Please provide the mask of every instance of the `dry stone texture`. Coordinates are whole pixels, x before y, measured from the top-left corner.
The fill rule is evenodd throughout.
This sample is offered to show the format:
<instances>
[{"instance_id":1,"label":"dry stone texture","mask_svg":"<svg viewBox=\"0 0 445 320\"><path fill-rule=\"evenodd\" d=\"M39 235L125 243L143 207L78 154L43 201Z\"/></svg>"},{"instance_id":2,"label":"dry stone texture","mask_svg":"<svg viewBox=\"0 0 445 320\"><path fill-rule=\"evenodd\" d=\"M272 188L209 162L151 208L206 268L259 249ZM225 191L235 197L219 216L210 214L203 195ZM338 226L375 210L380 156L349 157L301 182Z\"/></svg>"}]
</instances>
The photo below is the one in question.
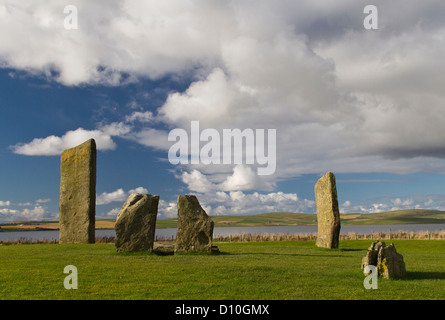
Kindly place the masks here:
<instances>
[{"instance_id":1,"label":"dry stone texture","mask_svg":"<svg viewBox=\"0 0 445 320\"><path fill-rule=\"evenodd\" d=\"M329 172L318 180L315 186L315 193L318 227L318 231L316 245L319 247L334 248L338 248L340 231L340 216L338 206L337 194L335 177L333 173Z\"/></svg>"},{"instance_id":2,"label":"dry stone texture","mask_svg":"<svg viewBox=\"0 0 445 320\"><path fill-rule=\"evenodd\" d=\"M61 177L60 190L59 213L60 232L59 239L61 243L95 243L95 214L96 192L96 160L97 154L95 141L91 139L76 147L63 151L61 157Z\"/></svg>"}]
</instances>

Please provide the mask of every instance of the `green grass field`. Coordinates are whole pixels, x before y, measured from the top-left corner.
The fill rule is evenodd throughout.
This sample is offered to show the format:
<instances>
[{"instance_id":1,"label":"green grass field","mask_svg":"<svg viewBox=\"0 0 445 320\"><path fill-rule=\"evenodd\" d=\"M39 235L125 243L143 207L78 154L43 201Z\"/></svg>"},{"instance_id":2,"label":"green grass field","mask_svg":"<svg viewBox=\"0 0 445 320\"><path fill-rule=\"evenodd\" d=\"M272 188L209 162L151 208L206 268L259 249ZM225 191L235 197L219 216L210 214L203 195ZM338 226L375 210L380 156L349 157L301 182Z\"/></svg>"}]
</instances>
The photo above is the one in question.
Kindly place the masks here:
<instances>
[{"instance_id":1,"label":"green grass field","mask_svg":"<svg viewBox=\"0 0 445 320\"><path fill-rule=\"evenodd\" d=\"M200 254L162 255L146 252L126 254L117 254L113 244L74 245L58 244L0 245L0 299L192 299L252 299L351 299L445 299L445 241L397 240L393 241L399 253L403 254L408 275L403 279L393 280L379 279L377 290L366 290L363 286L364 276L360 268L361 260L371 242L362 240L340 241L340 248L331 250L316 247L313 241L250 242L242 243L216 243L222 254ZM66 276L63 272L66 265L75 265L78 271L78 289L65 290L63 283Z\"/></svg>"}]
</instances>

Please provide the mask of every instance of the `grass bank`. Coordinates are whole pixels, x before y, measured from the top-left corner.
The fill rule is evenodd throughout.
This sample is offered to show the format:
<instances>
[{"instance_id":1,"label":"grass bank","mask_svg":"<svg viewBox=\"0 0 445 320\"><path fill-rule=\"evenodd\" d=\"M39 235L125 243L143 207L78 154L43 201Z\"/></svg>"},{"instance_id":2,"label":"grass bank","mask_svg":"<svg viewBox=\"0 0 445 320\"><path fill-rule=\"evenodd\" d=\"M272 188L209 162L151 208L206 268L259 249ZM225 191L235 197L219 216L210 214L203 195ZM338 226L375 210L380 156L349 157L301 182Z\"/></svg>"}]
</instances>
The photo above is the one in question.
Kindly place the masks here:
<instances>
[{"instance_id":1,"label":"grass bank","mask_svg":"<svg viewBox=\"0 0 445 320\"><path fill-rule=\"evenodd\" d=\"M377 290L366 290L363 286L364 277L360 267L361 260L370 244L370 240L346 240L340 242L340 248L332 250L317 248L313 241L277 241L234 243L216 243L222 253L215 255L200 254L162 255L147 253L117 254L113 244L108 243L89 245L47 244L0 246L0 298L5 299L281 299L445 299L445 243L441 241L399 240L393 241L397 249L404 257L407 268L407 278L395 280L379 280ZM67 265L75 265L78 270L78 290L68 290L64 288L63 281L67 275L62 272Z\"/></svg>"}]
</instances>

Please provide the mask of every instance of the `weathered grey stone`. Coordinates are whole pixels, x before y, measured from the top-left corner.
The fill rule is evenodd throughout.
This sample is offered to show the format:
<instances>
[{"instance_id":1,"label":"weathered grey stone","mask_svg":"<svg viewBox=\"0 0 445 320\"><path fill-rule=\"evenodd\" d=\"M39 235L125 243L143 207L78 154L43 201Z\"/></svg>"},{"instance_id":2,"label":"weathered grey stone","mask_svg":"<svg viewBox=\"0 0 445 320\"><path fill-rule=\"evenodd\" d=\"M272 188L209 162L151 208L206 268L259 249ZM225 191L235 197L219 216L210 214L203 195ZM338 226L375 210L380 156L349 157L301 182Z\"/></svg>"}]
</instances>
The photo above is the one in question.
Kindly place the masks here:
<instances>
[{"instance_id":1,"label":"weathered grey stone","mask_svg":"<svg viewBox=\"0 0 445 320\"><path fill-rule=\"evenodd\" d=\"M398 254L393 243L388 246L382 240L377 243L373 242L369 248L366 256L362 259L362 263L361 268L364 269L368 265L373 265L377 267L378 272L379 276L388 279L405 277L406 273L406 269L402 254Z\"/></svg>"},{"instance_id":2,"label":"weathered grey stone","mask_svg":"<svg viewBox=\"0 0 445 320\"><path fill-rule=\"evenodd\" d=\"M118 252L145 251L152 251L154 242L159 196L144 194L131 194L126 201L120 211L116 219L115 225L116 239L115 245Z\"/></svg>"},{"instance_id":3,"label":"weathered grey stone","mask_svg":"<svg viewBox=\"0 0 445 320\"><path fill-rule=\"evenodd\" d=\"M163 243L155 242L153 246L153 251L156 251L160 253L172 253L174 252L175 244L173 243Z\"/></svg>"},{"instance_id":4,"label":"weathered grey stone","mask_svg":"<svg viewBox=\"0 0 445 320\"><path fill-rule=\"evenodd\" d=\"M404 277L406 274L406 270L405 263L401 254L397 253L397 252L393 243L386 247L382 247L379 252L378 261L378 268L379 272L383 277L387 279L398 278Z\"/></svg>"},{"instance_id":5,"label":"weathered grey stone","mask_svg":"<svg viewBox=\"0 0 445 320\"><path fill-rule=\"evenodd\" d=\"M59 238L60 243L95 243L95 215L96 193L96 160L97 154L95 141L91 139L76 147L63 151L61 155L61 176L60 189L59 212L60 233Z\"/></svg>"},{"instance_id":6,"label":"weathered grey stone","mask_svg":"<svg viewBox=\"0 0 445 320\"><path fill-rule=\"evenodd\" d=\"M317 213L318 231L316 245L319 247L334 248L338 248L340 231L340 216L338 206L337 193L334 173L329 172L319 179L315 185L315 196Z\"/></svg>"},{"instance_id":7,"label":"weathered grey stone","mask_svg":"<svg viewBox=\"0 0 445 320\"><path fill-rule=\"evenodd\" d=\"M362 259L362 263L361 267L363 271L367 265L370 265L377 266L378 262L378 257L379 251L382 246L385 246L385 243L381 241L377 242L373 242L369 248L368 247L367 255ZM370 272L369 271L366 275L370 274Z\"/></svg>"},{"instance_id":8,"label":"weathered grey stone","mask_svg":"<svg viewBox=\"0 0 445 320\"><path fill-rule=\"evenodd\" d=\"M200 205L198 199L193 195L178 195L178 219L176 241L175 252L195 251L204 252L212 252L213 231L214 223Z\"/></svg>"}]
</instances>

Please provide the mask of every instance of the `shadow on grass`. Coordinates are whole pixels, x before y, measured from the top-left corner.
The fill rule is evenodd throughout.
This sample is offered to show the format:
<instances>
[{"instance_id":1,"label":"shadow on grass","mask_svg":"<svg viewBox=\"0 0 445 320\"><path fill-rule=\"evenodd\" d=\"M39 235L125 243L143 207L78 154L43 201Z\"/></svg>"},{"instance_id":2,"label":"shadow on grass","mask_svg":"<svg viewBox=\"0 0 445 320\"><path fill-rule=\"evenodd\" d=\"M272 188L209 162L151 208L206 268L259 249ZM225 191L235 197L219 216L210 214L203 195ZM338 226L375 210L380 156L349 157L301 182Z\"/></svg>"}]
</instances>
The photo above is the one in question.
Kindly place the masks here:
<instances>
[{"instance_id":1,"label":"shadow on grass","mask_svg":"<svg viewBox=\"0 0 445 320\"><path fill-rule=\"evenodd\" d=\"M256 255L279 256L288 257L292 256L297 257L312 257L335 258L342 258L353 257L342 253L358 251L367 251L363 249L341 249L315 248L318 252L312 254L290 253L268 252L226 252L218 250L210 252L198 252L194 251L180 252L175 252L170 248L159 248L152 251L153 252L146 251L124 252L115 252L115 254L122 256L148 256L152 255L161 256L171 256L175 255L182 256L243 256Z\"/></svg>"},{"instance_id":2,"label":"shadow on grass","mask_svg":"<svg viewBox=\"0 0 445 320\"><path fill-rule=\"evenodd\" d=\"M230 255L230 253L218 251L206 252L188 251L186 252L180 252L174 253L174 255L183 256L213 256L226 255Z\"/></svg>"},{"instance_id":3,"label":"shadow on grass","mask_svg":"<svg viewBox=\"0 0 445 320\"><path fill-rule=\"evenodd\" d=\"M411 272L407 271L406 276L401 279L406 280L440 280L445 279L445 272Z\"/></svg>"},{"instance_id":4,"label":"shadow on grass","mask_svg":"<svg viewBox=\"0 0 445 320\"><path fill-rule=\"evenodd\" d=\"M114 252L114 254L121 256L175 256L173 255L180 256L243 256L256 255L279 256L284 256L307 257L327 257L338 258L351 257L344 255L337 255L329 254L331 255L321 254L307 254L285 253L261 252L245 252L241 253L233 252L225 252L221 251L217 252L197 252L193 251L185 252L180 252L174 253L174 251L156 250L151 251L153 252L146 251L124 252Z\"/></svg>"},{"instance_id":5,"label":"shadow on grass","mask_svg":"<svg viewBox=\"0 0 445 320\"><path fill-rule=\"evenodd\" d=\"M154 252L146 251L140 251L124 252L120 252L114 251L113 253L114 255L123 256L144 256L157 255L157 253L153 251Z\"/></svg>"},{"instance_id":6,"label":"shadow on grass","mask_svg":"<svg viewBox=\"0 0 445 320\"><path fill-rule=\"evenodd\" d=\"M155 250L151 253L158 256L167 256L174 255L174 251L167 251Z\"/></svg>"},{"instance_id":7,"label":"shadow on grass","mask_svg":"<svg viewBox=\"0 0 445 320\"><path fill-rule=\"evenodd\" d=\"M171 256L175 255L182 256L211 256L226 255L230 255L230 253L218 251L206 252L199 252L193 251L183 252L179 252L175 253L174 250L156 250L156 249L152 251L144 251L122 252L118 252L114 251L113 254L120 256Z\"/></svg>"},{"instance_id":8,"label":"shadow on grass","mask_svg":"<svg viewBox=\"0 0 445 320\"><path fill-rule=\"evenodd\" d=\"M339 249L340 251L345 252L354 252L361 251L365 252L368 250L366 249L350 249L343 248Z\"/></svg>"},{"instance_id":9,"label":"shadow on grass","mask_svg":"<svg viewBox=\"0 0 445 320\"><path fill-rule=\"evenodd\" d=\"M245 252L243 253L226 253L224 254L231 255L258 255L279 256L284 256L305 257L323 257L336 258L340 258L353 257L351 256L344 255L324 254L308 254L288 253L283 253L263 252Z\"/></svg>"}]
</instances>

